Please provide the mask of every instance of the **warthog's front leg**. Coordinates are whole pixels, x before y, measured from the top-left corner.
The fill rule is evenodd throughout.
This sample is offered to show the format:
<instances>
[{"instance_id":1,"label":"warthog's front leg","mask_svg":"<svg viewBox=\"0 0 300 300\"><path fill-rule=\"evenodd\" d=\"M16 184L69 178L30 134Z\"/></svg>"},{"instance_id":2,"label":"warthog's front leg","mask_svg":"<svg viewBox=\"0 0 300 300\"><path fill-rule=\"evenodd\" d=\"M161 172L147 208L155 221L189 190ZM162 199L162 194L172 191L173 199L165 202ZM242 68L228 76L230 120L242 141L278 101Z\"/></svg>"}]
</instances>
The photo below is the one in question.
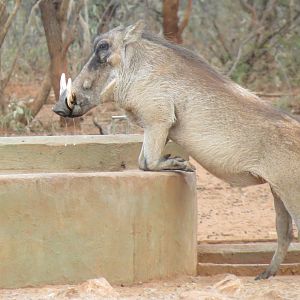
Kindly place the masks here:
<instances>
[{"instance_id":1,"label":"warthog's front leg","mask_svg":"<svg viewBox=\"0 0 300 300\"><path fill-rule=\"evenodd\" d=\"M262 279L266 279L270 277L275 275L284 259L293 236L292 227L292 220L290 215L284 205L284 204L277 194L272 190L272 193L274 197L274 205L276 213L276 227L278 239L278 243L276 251L268 268L262 273L256 277L256 280Z\"/></svg>"},{"instance_id":2,"label":"warthog's front leg","mask_svg":"<svg viewBox=\"0 0 300 300\"><path fill-rule=\"evenodd\" d=\"M169 128L166 128L161 125L150 126L152 127L146 127L144 133L144 140L142 148L139 159L139 165L141 169L146 170L156 171L169 170L178 170L191 172L194 171L194 167L187 161L182 158L178 157L171 157L170 155L162 156L163 151L167 140Z\"/></svg>"}]
</instances>

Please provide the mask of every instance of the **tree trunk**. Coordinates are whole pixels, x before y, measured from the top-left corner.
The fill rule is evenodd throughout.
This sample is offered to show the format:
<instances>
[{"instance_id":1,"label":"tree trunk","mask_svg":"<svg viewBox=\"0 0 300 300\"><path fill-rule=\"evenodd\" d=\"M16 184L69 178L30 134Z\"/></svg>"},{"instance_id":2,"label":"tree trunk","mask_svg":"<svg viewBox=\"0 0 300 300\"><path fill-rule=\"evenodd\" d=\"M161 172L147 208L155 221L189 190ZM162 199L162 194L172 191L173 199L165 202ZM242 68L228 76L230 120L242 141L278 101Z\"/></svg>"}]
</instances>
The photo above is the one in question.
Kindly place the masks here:
<instances>
[{"instance_id":1,"label":"tree trunk","mask_svg":"<svg viewBox=\"0 0 300 300\"><path fill-rule=\"evenodd\" d=\"M178 16L179 0L164 0L163 3L163 32L166 39L170 40L176 43L181 43L182 41L181 36L178 35L178 29L179 31L178 24L179 20Z\"/></svg>"},{"instance_id":2,"label":"tree trunk","mask_svg":"<svg viewBox=\"0 0 300 300\"><path fill-rule=\"evenodd\" d=\"M4 4L3 0L0 0L0 28L5 28L4 27L5 25L9 16L9 14L7 12L5 2ZM1 29L2 32L3 29ZM1 43L0 46L1 48Z\"/></svg>"},{"instance_id":3,"label":"tree trunk","mask_svg":"<svg viewBox=\"0 0 300 300\"><path fill-rule=\"evenodd\" d=\"M0 111L4 111L6 105L4 97L5 81L6 81L3 77L2 79L1 62L1 47L7 34L10 27L16 15L21 3L21 0L17 0L15 1L15 5L11 14L9 15L6 9L6 3L2 0L0 0Z\"/></svg>"},{"instance_id":4,"label":"tree trunk","mask_svg":"<svg viewBox=\"0 0 300 300\"><path fill-rule=\"evenodd\" d=\"M107 8L105 10L102 16L97 29L97 34L100 35L100 34L109 30L109 24L114 16L116 12L116 11L120 4L119 5L118 1L111 1Z\"/></svg>"},{"instance_id":5,"label":"tree trunk","mask_svg":"<svg viewBox=\"0 0 300 300\"><path fill-rule=\"evenodd\" d=\"M15 1L15 5L11 14L9 16L6 11L6 6L4 2L3 4L3 0L0 0L0 26L1 24L0 31L0 47L1 47L8 31L13 21L20 6L21 2L21 0L17 0Z\"/></svg>"},{"instance_id":6,"label":"tree trunk","mask_svg":"<svg viewBox=\"0 0 300 300\"><path fill-rule=\"evenodd\" d=\"M183 42L182 38L182 34L184 30L188 24L191 12L192 6L192 0L188 0L188 2L187 6L185 10L184 16L181 22L179 22L178 12L179 8L179 5L180 1L178 0L164 0L163 3L163 32L165 37L169 40L179 44Z\"/></svg>"},{"instance_id":7,"label":"tree trunk","mask_svg":"<svg viewBox=\"0 0 300 300\"><path fill-rule=\"evenodd\" d=\"M0 47L0 113L3 112L5 106L4 101L3 91L4 92L2 85L3 85L1 69L2 69L2 61L1 56L2 52Z\"/></svg>"},{"instance_id":8,"label":"tree trunk","mask_svg":"<svg viewBox=\"0 0 300 300\"><path fill-rule=\"evenodd\" d=\"M59 0L53 1L45 0L40 1L40 6L42 21L44 27L51 64L50 65L50 76L52 85L56 99L57 101L59 98L59 91L60 77L62 73L67 73L67 63L66 54L63 50L63 35L62 26L63 20L66 16L61 16L60 9L63 1ZM68 10L62 10L66 13Z\"/></svg>"}]
</instances>

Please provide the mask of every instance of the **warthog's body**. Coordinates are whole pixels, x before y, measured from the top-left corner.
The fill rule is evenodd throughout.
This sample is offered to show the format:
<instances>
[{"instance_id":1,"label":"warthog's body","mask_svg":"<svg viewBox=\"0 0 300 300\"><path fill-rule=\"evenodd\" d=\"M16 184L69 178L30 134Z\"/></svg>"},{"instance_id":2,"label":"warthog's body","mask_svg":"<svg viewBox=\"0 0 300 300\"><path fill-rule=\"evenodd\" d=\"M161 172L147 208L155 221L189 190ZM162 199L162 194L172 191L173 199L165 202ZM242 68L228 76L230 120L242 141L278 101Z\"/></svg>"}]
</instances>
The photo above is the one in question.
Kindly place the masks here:
<instances>
[{"instance_id":1,"label":"warthog's body","mask_svg":"<svg viewBox=\"0 0 300 300\"><path fill-rule=\"evenodd\" d=\"M220 75L205 63L200 57L181 47L173 45L153 35L143 32L140 24L126 29L116 29L104 35L96 40L95 52L74 83L73 92L76 96L77 104L80 108L80 96L84 93L82 87L87 78L91 81L90 90L94 90L96 86L107 84L108 78L114 77L114 99L124 109L130 118L144 128L144 140L142 152L139 160L141 168L147 170L181 170L192 171L189 163L179 158L162 157L162 152L167 140L171 139L183 147L191 156L211 173L233 185L244 186L268 182L274 196L276 215L276 225L278 236L278 248L268 269L257 278L266 278L275 274L285 256L292 237L292 217L300 230L300 123L287 115L267 105L256 96L228 79ZM109 48L105 51L97 48L103 41L108 42ZM98 70L95 64L95 57L99 58ZM71 111L68 116L73 116Z\"/></svg>"}]
</instances>

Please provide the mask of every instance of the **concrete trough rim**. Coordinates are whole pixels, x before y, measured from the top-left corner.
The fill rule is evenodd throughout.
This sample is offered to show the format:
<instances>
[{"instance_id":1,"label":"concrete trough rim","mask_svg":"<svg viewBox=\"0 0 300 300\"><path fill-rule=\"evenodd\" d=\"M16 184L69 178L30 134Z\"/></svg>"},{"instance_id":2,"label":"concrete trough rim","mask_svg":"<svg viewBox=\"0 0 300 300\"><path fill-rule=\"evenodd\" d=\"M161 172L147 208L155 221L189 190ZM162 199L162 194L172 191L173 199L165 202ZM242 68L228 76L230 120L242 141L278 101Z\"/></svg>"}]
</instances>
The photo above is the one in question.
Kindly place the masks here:
<instances>
[{"instance_id":1,"label":"concrete trough rim","mask_svg":"<svg viewBox=\"0 0 300 300\"><path fill-rule=\"evenodd\" d=\"M13 169L18 173L30 171L35 173L48 171L52 172L87 171L120 171L134 169L138 169L138 158L142 147L143 135L112 135L102 136L98 135L90 136L77 135L61 136L45 136L23 137L10 137L0 138L0 173L11 173ZM183 148L172 142L167 144L164 153L189 159Z\"/></svg>"},{"instance_id":2,"label":"concrete trough rim","mask_svg":"<svg viewBox=\"0 0 300 300\"><path fill-rule=\"evenodd\" d=\"M79 171L79 172L71 170L72 171L54 172L47 172L49 171L42 172L38 170L37 172L28 171L24 171L20 173L12 173L0 172L0 180L6 178L13 179L26 178L30 179L34 178L65 177L108 177L140 177L138 178L144 177L144 178L161 176L165 177L175 176L173 177L186 176L192 173L182 172L167 171L163 172L155 172L151 171L151 172L135 169L130 170L118 171Z\"/></svg>"},{"instance_id":3,"label":"concrete trough rim","mask_svg":"<svg viewBox=\"0 0 300 300\"><path fill-rule=\"evenodd\" d=\"M225 264L203 263L197 263L197 276L214 276L220 274L233 274L237 276L255 276L262 272L267 268L268 264ZM277 275L286 275L284 276L299 275L300 273L300 263L283 263L278 271Z\"/></svg>"},{"instance_id":4,"label":"concrete trough rim","mask_svg":"<svg viewBox=\"0 0 300 300\"><path fill-rule=\"evenodd\" d=\"M118 144L123 142L130 143L143 142L143 135L139 134L119 134L117 135L64 135L42 136L36 136L0 137L0 146L11 145L16 145L20 144L25 145L48 145L53 146L70 145L87 144Z\"/></svg>"}]
</instances>

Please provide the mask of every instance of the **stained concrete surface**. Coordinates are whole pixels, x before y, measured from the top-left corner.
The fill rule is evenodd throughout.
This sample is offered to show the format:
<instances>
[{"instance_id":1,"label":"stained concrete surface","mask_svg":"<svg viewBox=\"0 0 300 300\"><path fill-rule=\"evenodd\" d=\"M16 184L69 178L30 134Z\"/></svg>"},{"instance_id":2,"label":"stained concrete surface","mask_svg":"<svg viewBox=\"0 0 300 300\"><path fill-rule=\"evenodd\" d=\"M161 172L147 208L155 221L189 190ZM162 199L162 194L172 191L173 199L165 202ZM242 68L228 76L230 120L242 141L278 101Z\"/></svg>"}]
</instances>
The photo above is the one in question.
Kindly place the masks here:
<instances>
[{"instance_id":1,"label":"stained concrete surface","mask_svg":"<svg viewBox=\"0 0 300 300\"><path fill-rule=\"evenodd\" d=\"M0 172L25 171L49 171L53 172L58 171L88 171L92 170L99 171L115 171L133 169L138 168L138 157L142 146L143 136L136 134L129 135L82 135L60 136L37 136L15 137L0 137ZM181 147L172 142L167 144L164 154L170 154L183 157L187 160L188 157Z\"/></svg>"},{"instance_id":2,"label":"stained concrete surface","mask_svg":"<svg viewBox=\"0 0 300 300\"><path fill-rule=\"evenodd\" d=\"M197 209L194 174L182 174L133 171L123 172L88 172L1 174L0 180L0 288L9 288L55 284L77 283L90 278L104 277L111 283L129 283L169 277L181 274L196 275L197 247Z\"/></svg>"}]
</instances>

